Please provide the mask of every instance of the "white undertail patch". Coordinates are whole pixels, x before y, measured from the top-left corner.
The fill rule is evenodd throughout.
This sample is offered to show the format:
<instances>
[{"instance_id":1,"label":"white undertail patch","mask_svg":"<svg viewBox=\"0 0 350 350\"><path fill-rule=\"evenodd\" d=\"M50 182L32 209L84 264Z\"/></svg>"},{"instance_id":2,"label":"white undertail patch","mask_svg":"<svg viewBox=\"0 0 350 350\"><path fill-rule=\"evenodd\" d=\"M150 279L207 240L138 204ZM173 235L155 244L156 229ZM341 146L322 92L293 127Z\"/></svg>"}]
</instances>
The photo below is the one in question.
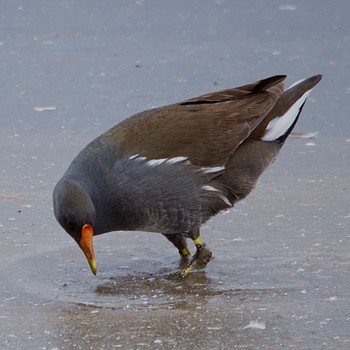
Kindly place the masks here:
<instances>
[{"instance_id":1,"label":"white undertail patch","mask_svg":"<svg viewBox=\"0 0 350 350\"><path fill-rule=\"evenodd\" d=\"M297 117L300 111L301 107L309 95L312 89L310 89L303 94L302 97L297 100L283 116L274 119L270 121L267 127L264 135L260 140L267 141L273 141L284 135L288 130L291 126Z\"/></svg>"},{"instance_id":2,"label":"white undertail patch","mask_svg":"<svg viewBox=\"0 0 350 350\"><path fill-rule=\"evenodd\" d=\"M295 82L290 86L289 86L287 90L288 90L297 85L307 79L301 79Z\"/></svg>"}]
</instances>

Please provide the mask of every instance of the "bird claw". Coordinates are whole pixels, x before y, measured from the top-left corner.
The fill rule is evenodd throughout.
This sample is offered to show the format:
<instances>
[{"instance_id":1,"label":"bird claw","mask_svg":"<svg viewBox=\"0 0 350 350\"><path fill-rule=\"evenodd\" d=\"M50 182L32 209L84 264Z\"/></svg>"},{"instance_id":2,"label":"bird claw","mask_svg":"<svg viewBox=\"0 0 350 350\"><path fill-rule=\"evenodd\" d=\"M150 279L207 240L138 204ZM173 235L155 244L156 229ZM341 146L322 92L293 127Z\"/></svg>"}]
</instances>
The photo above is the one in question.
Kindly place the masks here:
<instances>
[{"instance_id":1,"label":"bird claw","mask_svg":"<svg viewBox=\"0 0 350 350\"><path fill-rule=\"evenodd\" d=\"M191 261L180 273L182 277L186 276L190 273L197 270L203 270L211 259L212 259L212 254L211 250L207 247L205 243L201 244L196 246L197 250Z\"/></svg>"}]
</instances>

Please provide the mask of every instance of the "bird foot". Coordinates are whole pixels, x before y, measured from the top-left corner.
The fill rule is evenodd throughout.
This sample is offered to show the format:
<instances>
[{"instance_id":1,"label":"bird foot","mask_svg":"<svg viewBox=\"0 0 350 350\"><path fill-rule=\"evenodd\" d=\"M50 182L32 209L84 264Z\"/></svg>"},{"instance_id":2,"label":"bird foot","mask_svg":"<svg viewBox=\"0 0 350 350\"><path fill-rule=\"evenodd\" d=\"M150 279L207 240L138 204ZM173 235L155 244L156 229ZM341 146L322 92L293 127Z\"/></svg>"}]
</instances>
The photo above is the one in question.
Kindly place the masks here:
<instances>
[{"instance_id":1,"label":"bird foot","mask_svg":"<svg viewBox=\"0 0 350 350\"><path fill-rule=\"evenodd\" d=\"M197 249L197 250L191 261L181 272L181 276L184 277L188 275L190 273L197 270L203 270L211 259L212 259L212 254L211 250L207 247L205 243L201 244L196 245Z\"/></svg>"}]
</instances>

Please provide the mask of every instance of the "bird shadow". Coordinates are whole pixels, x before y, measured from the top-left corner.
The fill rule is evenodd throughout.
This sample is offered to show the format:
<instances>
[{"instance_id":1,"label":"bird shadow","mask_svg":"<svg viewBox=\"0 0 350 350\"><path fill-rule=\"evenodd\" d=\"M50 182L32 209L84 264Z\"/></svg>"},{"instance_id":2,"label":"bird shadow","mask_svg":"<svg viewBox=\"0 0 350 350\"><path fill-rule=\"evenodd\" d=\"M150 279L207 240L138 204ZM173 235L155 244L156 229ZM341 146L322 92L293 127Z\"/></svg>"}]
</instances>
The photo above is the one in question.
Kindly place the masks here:
<instances>
[{"instance_id":1,"label":"bird shadow","mask_svg":"<svg viewBox=\"0 0 350 350\"><path fill-rule=\"evenodd\" d=\"M215 283L210 277L208 277L205 271L196 271L184 277L180 274L179 270L174 271L173 269L167 268L163 268L155 273L151 272L138 272L122 276L122 275L110 277L108 281L98 285L94 291L98 294L121 295L129 295L131 294L135 296L160 294L175 295L187 294L188 295L200 295L212 294Z\"/></svg>"}]
</instances>

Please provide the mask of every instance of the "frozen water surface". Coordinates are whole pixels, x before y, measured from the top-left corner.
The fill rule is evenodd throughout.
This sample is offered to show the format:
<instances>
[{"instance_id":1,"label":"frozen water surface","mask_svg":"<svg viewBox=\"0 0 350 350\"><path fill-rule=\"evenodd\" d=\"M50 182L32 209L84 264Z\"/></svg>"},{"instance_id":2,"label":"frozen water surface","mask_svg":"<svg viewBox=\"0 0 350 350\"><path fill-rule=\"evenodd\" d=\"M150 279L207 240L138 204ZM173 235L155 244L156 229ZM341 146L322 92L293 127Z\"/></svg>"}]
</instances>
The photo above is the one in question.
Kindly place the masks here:
<instances>
[{"instance_id":1,"label":"frozen water surface","mask_svg":"<svg viewBox=\"0 0 350 350\"><path fill-rule=\"evenodd\" d=\"M1 102L0 253L3 261L0 279L0 347L6 349L172 349L350 349L350 343L350 229L350 189L349 64L350 2L338 1L191 1L146 1L72 1L3 2L0 14L0 90ZM295 137L289 139L276 161L262 177L257 188L249 198L227 213L216 217L205 225L202 233L216 256L205 271L180 279L177 274L181 263L174 248L161 235L141 233L111 233L95 238L98 274L95 278L91 273L83 255L76 245L54 220L51 199L53 186L79 150L97 135L133 113L212 91L250 82L274 74L289 74L288 83L322 72L324 78L311 94L297 127Z\"/></svg>"}]
</instances>

